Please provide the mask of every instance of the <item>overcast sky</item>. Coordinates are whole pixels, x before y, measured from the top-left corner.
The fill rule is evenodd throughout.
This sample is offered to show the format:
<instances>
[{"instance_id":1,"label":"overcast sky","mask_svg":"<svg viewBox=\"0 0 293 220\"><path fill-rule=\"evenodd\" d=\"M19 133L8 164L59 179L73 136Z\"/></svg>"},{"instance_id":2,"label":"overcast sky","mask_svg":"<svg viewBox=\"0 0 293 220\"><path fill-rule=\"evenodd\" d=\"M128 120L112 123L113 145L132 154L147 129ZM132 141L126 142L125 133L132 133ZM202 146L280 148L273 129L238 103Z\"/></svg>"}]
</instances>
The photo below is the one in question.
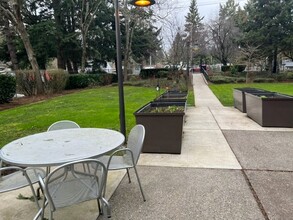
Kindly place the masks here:
<instances>
[{"instance_id":1,"label":"overcast sky","mask_svg":"<svg viewBox=\"0 0 293 220\"><path fill-rule=\"evenodd\" d=\"M168 49L171 38L175 33L170 33L170 29L173 29L175 31L176 27L184 27L185 17L188 13L191 0L156 0L157 3L161 3L157 7L160 7L159 12L161 18L163 23L165 22L165 24L158 24L163 27L163 32L164 44ZM200 16L204 18L204 22L208 22L212 19L216 18L219 12L219 4L225 4L226 0L197 0L197 4ZM235 3L239 3L239 5L243 7L247 2L247 0L235 0ZM155 4L153 7L156 7Z\"/></svg>"}]
</instances>

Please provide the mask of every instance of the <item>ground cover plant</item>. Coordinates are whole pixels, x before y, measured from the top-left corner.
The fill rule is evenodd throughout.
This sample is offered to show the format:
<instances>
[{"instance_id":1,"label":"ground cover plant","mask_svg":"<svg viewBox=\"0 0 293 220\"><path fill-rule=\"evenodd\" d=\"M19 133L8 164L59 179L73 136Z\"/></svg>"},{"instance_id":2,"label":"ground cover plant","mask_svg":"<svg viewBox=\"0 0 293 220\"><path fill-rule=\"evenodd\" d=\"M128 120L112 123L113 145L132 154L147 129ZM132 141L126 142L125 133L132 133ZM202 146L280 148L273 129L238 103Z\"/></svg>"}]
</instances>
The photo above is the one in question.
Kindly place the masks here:
<instances>
[{"instance_id":1,"label":"ground cover plant","mask_svg":"<svg viewBox=\"0 0 293 220\"><path fill-rule=\"evenodd\" d=\"M120 126L119 121L119 112L118 89L116 86L87 89L71 94L56 97L51 99L14 108L0 111L0 148L11 141L27 135L46 131L50 124L56 121L65 119L75 121L82 127L99 127L119 130ZM125 86L124 88L127 134L135 124L135 118L133 114L136 110L150 101L154 100L158 95L156 89L151 87L141 87ZM189 100L193 99L192 89L189 96Z\"/></svg>"},{"instance_id":2,"label":"ground cover plant","mask_svg":"<svg viewBox=\"0 0 293 220\"><path fill-rule=\"evenodd\" d=\"M245 87L258 88L274 92L278 92L283 94L292 95L293 95L293 83L258 83L246 84L242 83L244 84L210 84L209 86L210 88L224 106L233 106L233 88L240 88Z\"/></svg>"}]
</instances>

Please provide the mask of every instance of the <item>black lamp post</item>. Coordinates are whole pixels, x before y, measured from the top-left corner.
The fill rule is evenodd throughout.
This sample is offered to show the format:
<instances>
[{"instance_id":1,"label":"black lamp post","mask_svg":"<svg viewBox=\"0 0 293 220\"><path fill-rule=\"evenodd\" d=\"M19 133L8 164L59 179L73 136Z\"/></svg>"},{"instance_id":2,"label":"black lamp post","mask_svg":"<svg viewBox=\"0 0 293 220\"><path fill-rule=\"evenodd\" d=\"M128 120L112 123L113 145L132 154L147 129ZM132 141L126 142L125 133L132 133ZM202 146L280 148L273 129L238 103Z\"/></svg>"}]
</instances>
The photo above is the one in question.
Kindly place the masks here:
<instances>
[{"instance_id":1,"label":"black lamp post","mask_svg":"<svg viewBox=\"0 0 293 220\"><path fill-rule=\"evenodd\" d=\"M121 47L121 40L120 27L119 6L118 0L114 0L115 14L115 30L116 40L117 70L118 79L119 95L119 109L120 127L120 131L125 137L126 135L125 114L124 94L123 83L123 81L122 62ZM146 7L155 4L155 0L133 0L129 3L135 6L142 7Z\"/></svg>"}]
</instances>

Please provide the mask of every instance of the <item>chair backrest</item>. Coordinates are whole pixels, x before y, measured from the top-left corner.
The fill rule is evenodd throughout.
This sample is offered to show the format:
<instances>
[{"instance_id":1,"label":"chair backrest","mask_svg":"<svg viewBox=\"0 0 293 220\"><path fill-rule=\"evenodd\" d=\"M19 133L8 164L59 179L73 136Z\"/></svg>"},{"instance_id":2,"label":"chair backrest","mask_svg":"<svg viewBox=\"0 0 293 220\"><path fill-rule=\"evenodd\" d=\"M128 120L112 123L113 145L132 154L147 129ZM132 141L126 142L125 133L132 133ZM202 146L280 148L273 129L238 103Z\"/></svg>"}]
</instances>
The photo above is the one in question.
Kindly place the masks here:
<instances>
[{"instance_id":1,"label":"chair backrest","mask_svg":"<svg viewBox=\"0 0 293 220\"><path fill-rule=\"evenodd\" d=\"M54 123L51 125L50 126L47 131L59 130L64 129L79 128L81 127L76 123L76 122L68 120L61 120L63 121L58 121Z\"/></svg>"},{"instance_id":2,"label":"chair backrest","mask_svg":"<svg viewBox=\"0 0 293 220\"><path fill-rule=\"evenodd\" d=\"M62 165L58 167L49 174L45 182L41 182L43 188L44 188L47 199L48 199L51 211L55 211L56 209L68 206L89 200L100 198L102 196L102 192L105 185L107 172L104 164L96 160L92 159L83 160L67 163Z\"/></svg>"},{"instance_id":3,"label":"chair backrest","mask_svg":"<svg viewBox=\"0 0 293 220\"><path fill-rule=\"evenodd\" d=\"M131 130L128 137L127 144L127 148L131 149L131 150L133 154L135 164L137 163L142 149L145 137L145 129L143 125L137 124L139 125L135 125Z\"/></svg>"}]
</instances>

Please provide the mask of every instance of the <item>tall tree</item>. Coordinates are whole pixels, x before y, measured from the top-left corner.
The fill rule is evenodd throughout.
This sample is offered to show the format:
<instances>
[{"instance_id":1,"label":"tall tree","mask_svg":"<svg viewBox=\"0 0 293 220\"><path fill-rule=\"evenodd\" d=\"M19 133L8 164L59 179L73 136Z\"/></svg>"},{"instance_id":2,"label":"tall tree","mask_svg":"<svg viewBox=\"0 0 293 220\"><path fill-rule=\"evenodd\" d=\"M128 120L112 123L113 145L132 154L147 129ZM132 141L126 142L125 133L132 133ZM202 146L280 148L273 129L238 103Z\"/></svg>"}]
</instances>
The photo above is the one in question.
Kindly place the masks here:
<instances>
[{"instance_id":1,"label":"tall tree","mask_svg":"<svg viewBox=\"0 0 293 220\"><path fill-rule=\"evenodd\" d=\"M15 43L14 42L15 34L13 30L13 29L9 23L9 20L5 19L4 17L0 17L0 23L2 27L3 25L3 31L7 45L7 47L10 58L12 64L13 70L17 70L19 68L18 63L18 59L17 59Z\"/></svg>"},{"instance_id":2,"label":"tall tree","mask_svg":"<svg viewBox=\"0 0 293 220\"><path fill-rule=\"evenodd\" d=\"M237 41L239 37L239 30L236 24L236 12L238 5L232 0L228 0L225 5L221 5L218 19L213 20L210 26L211 38L212 46L212 55L218 59L223 65L227 65L229 61L232 62L238 50L238 43Z\"/></svg>"},{"instance_id":3,"label":"tall tree","mask_svg":"<svg viewBox=\"0 0 293 220\"><path fill-rule=\"evenodd\" d=\"M185 60L186 56L185 49L186 51L184 36L182 32L181 33L180 29L181 28L177 29L177 33L171 46L170 53L169 51L170 56L170 60L173 65L178 65L181 61Z\"/></svg>"},{"instance_id":4,"label":"tall tree","mask_svg":"<svg viewBox=\"0 0 293 220\"><path fill-rule=\"evenodd\" d=\"M2 0L0 3L0 10L1 14L13 24L21 38L25 47L29 61L34 72L36 81L36 91L39 95L40 94L44 93L44 89L41 77L38 63L29 38L27 31L23 22L22 11L22 7L23 1L21 0L15 0L11 1L7 0Z\"/></svg>"},{"instance_id":5,"label":"tall tree","mask_svg":"<svg viewBox=\"0 0 293 220\"><path fill-rule=\"evenodd\" d=\"M193 63L193 52L195 47L198 47L198 41L200 37L202 28L203 26L202 21L204 17L200 17L196 0L191 0L190 6L189 7L189 11L187 15L186 17L185 15L185 32L188 34L187 39L187 40L189 44L189 49L188 53L190 53L189 57L191 61L191 67Z\"/></svg>"},{"instance_id":6,"label":"tall tree","mask_svg":"<svg viewBox=\"0 0 293 220\"><path fill-rule=\"evenodd\" d=\"M279 69L278 66L278 54L282 52L286 53L292 51L292 37L293 33L292 16L292 9L293 5L292 0L272 0L268 1L260 0L250 0L245 8L247 15L246 20L242 23L240 27L244 33L243 41L252 45L256 46L260 45L260 49L263 55L267 60L267 66L270 72L277 73Z\"/></svg>"},{"instance_id":7,"label":"tall tree","mask_svg":"<svg viewBox=\"0 0 293 220\"><path fill-rule=\"evenodd\" d=\"M87 56L87 39L89 31L90 25L91 25L102 2L102 0L80 0L81 7L80 10L79 14L80 20L80 26L81 36L82 50L81 67L81 71L85 73L85 68Z\"/></svg>"}]
</instances>

